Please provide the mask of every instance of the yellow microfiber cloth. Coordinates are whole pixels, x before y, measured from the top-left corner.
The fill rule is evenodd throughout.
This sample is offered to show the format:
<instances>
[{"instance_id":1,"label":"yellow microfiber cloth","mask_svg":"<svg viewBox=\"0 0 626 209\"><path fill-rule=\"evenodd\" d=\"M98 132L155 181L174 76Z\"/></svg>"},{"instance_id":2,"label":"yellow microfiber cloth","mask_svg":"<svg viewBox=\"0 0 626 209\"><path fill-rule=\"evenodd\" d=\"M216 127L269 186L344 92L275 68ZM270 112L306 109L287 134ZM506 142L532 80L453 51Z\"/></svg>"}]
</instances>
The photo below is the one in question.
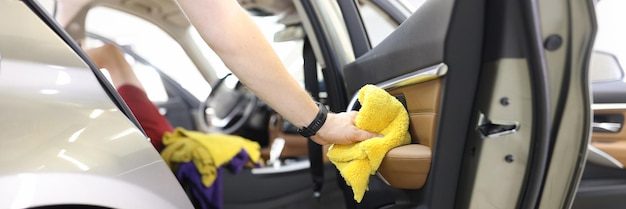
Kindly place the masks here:
<instances>
[{"instance_id":1,"label":"yellow microfiber cloth","mask_svg":"<svg viewBox=\"0 0 626 209\"><path fill-rule=\"evenodd\" d=\"M201 174L203 184L208 187L213 183L217 176L217 168L227 163L243 149L247 152L252 162L258 163L260 159L260 146L257 142L249 140L239 136L222 134L208 134L200 132L186 130L182 128L176 128L173 133L165 133L163 137L163 142L166 147L160 154L168 166L173 170L178 169L178 164L192 161Z\"/></svg>"},{"instance_id":2,"label":"yellow microfiber cloth","mask_svg":"<svg viewBox=\"0 0 626 209\"><path fill-rule=\"evenodd\" d=\"M393 148L410 143L410 136L408 132L408 127L409 121L408 114L403 105L394 97L382 89L373 85L364 85L359 92L359 101L362 107L359 112L355 120L356 126L361 129L375 133L379 133L383 137L377 137L353 144L345 145L341 145L335 144L330 147L327 155L332 163L336 166L345 180L352 188L355 200L360 203L366 190L368 189L369 176L375 174L387 152Z\"/></svg>"}]
</instances>

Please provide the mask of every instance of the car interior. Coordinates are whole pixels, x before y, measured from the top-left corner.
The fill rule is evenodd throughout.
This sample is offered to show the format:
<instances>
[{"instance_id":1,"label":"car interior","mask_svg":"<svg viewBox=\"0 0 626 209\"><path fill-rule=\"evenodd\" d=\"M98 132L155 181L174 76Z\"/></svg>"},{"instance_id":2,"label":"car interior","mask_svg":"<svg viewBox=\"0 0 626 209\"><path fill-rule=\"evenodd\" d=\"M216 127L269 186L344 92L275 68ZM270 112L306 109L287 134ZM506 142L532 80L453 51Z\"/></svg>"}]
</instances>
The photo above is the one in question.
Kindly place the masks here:
<instances>
[{"instance_id":1,"label":"car interior","mask_svg":"<svg viewBox=\"0 0 626 209\"><path fill-rule=\"evenodd\" d=\"M308 158L308 146L305 139L295 133L295 128L266 106L227 73L222 73L221 78L193 67L207 65L206 60L194 59L194 55L203 55L192 40L196 32L189 29L188 24L173 2L167 1L87 1L82 2L56 0L54 16L77 41L88 48L103 43L113 43L124 49L140 78L156 78L158 85L154 88L163 92L148 91L149 96L173 126L190 129L241 135L259 142L264 148L263 156L267 159L270 155L270 146L279 138L284 140L284 147L280 153L286 167L299 165L301 159ZM392 204L394 200L390 193L391 189L418 189L424 186L430 166L431 152L438 116L442 82L439 77L446 75L447 67L444 63L427 67L414 73L409 71L386 75L368 82L377 83L407 73L406 78L390 81L385 88L405 102L410 112L413 123L423 125L410 127L413 138L413 144L392 150L380 169L379 178L373 177L368 196L380 196L369 203L375 207ZM309 173L304 171L292 172L277 170L253 170L224 178L225 185L225 207L242 208L272 207L303 199L315 200L311 196L311 178ZM112 19L127 23L137 30L163 30L179 46L171 45L161 46L171 52L182 48L182 53L190 54L188 59L182 59L193 63L165 63L160 65L149 61L148 55L141 55L142 45L128 35L134 29L117 27ZM324 185L320 204L329 204L334 208L343 205L342 190L337 188L337 174L324 156ZM214 81L210 92L189 92L190 86L197 91L203 87L179 82L173 77L183 71L197 71L192 75ZM251 3L241 2L244 7L250 8L253 15L268 16L278 7L264 3ZM347 106L336 99L330 100L329 96L322 96L320 100L327 100L330 106L339 112ZM296 44L303 45L302 35L287 34L286 29L278 32ZM323 87L316 95L331 94L327 88L332 88L332 84L324 87L323 79L314 83ZM415 101L416 97L402 98L404 94L420 94L420 101ZM163 69L168 67L179 68L173 76ZM348 83L350 95L357 90L353 83ZM405 171L407 163L421 165ZM283 22L292 16L284 15L277 22ZM280 184L280 189L274 191L268 188ZM349 74L354 67L347 67L345 73ZM176 60L177 55L169 55L171 60ZM259 190L250 189L250 185L255 185ZM384 24L397 25L392 20ZM424 103L422 98L428 98L429 103ZM211 70L221 67L210 66ZM187 77L178 80L192 80ZM303 46L295 46L297 51ZM295 25L292 19L288 24ZM147 22L150 26L141 26ZM347 95L345 91L339 95ZM294 28L302 30L301 26Z\"/></svg>"},{"instance_id":2,"label":"car interior","mask_svg":"<svg viewBox=\"0 0 626 209\"><path fill-rule=\"evenodd\" d=\"M476 206L469 198L456 202L450 200L468 194L474 186L472 182L481 171L473 157L487 151L472 149L465 141L468 134L478 138L506 136L517 132L526 133L518 127L531 126L530 122L486 119L489 110L480 115L475 111L489 99L476 94L491 85L496 86L496 78L480 73L486 70L503 68L499 63L484 67L487 61L520 56L521 46L510 46L510 40L502 38L487 44L485 34L500 29L471 30L486 27L488 17L510 17L496 12L486 14L484 4L467 1L401 1L369 0L351 2L337 1L344 16L324 13L337 7L325 1L239 1L266 31L289 70L315 98L328 106L331 111L358 110L359 106L355 93L365 84L374 84L386 90L402 102L410 116L411 144L395 148L388 153L375 176L371 178L363 203L357 205L351 200L352 194L323 153L328 148L316 147L298 134L295 127L257 98L237 80L202 41L173 1L158 0L41 0L39 1L76 41L86 48L112 42L123 49L136 72L148 90L148 96L173 126L193 130L239 135L258 142L262 147L262 157L269 162L281 162L276 166L245 170L238 174L224 173L224 208L409 208L427 204L429 208L452 208L456 206ZM621 197L626 193L626 151L626 130L622 128L626 114L624 85L623 61L612 52L595 50L590 67L593 93L593 133L584 172L572 208L615 208L626 203ZM512 169L511 182L524 181L527 169ZM492 20L489 24L504 28L502 34L516 30L502 26L510 22ZM353 21L360 24L332 25L336 21ZM480 147L481 142L468 140L468 144ZM518 202L493 204L505 207ZM509 5L493 5L504 11ZM507 106L509 101L498 100L502 106ZM510 47L514 50L501 50L497 47ZM497 163L511 164L508 159ZM517 193L509 192L517 200Z\"/></svg>"},{"instance_id":3,"label":"car interior","mask_svg":"<svg viewBox=\"0 0 626 209\"><path fill-rule=\"evenodd\" d=\"M338 187L336 171L324 156L323 163L322 183L326 186L320 188L321 198L313 198L313 181L309 169L307 140L296 132L296 128L248 91L228 70L200 38L173 1L124 1L92 0L78 1L53 0L39 1L83 48L91 48L106 43L117 45L126 53L127 59L146 88L148 96L173 126L211 133L235 134L258 142L262 147L262 157L269 163L279 161L271 166L245 170L237 174L224 172L224 208L306 208L311 207L342 208L344 204L342 193ZM281 33L283 40L275 47L282 47L286 65L295 68L293 75L302 77L302 61L294 58L294 54L302 54L302 35L298 35L297 19L289 15L292 4L281 4L276 1L260 1L255 3L241 2L260 24L270 28L268 36ZM275 29L286 24L294 32ZM147 41L145 36L153 36Z\"/></svg>"},{"instance_id":4,"label":"car interior","mask_svg":"<svg viewBox=\"0 0 626 209\"><path fill-rule=\"evenodd\" d=\"M593 96L593 103L592 108L594 112L592 127L593 133L590 141L588 159L578 190L575 201L572 208L580 209L585 208L621 208L626 202L622 197L626 192L626 172L623 167L626 160L624 153L626 146L623 126L624 122L624 80L624 47L626 43L620 38L623 33L621 25L617 25L615 21L624 15L620 11L626 4L619 1L604 0L598 2L596 6L598 25L598 31L590 68Z\"/></svg>"}]
</instances>

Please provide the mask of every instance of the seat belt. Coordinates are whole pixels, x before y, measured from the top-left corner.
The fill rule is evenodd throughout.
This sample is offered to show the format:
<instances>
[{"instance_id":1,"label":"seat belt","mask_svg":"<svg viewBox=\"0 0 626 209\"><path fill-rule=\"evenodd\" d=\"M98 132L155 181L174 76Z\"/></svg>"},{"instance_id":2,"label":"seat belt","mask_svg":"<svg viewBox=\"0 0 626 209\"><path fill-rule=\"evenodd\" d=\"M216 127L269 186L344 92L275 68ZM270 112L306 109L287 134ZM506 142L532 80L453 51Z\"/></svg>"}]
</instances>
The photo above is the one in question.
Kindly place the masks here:
<instances>
[{"instance_id":1,"label":"seat belt","mask_svg":"<svg viewBox=\"0 0 626 209\"><path fill-rule=\"evenodd\" d=\"M317 61L308 37L304 36L303 55L303 59L304 81L306 90L311 94L314 100L319 101L320 99L319 95L320 91L319 83L317 73ZM323 185L324 177L323 153L322 146L314 142L309 137L308 142L308 152L310 164L310 168L312 179L314 186L313 195L319 202L321 195L321 189Z\"/></svg>"}]
</instances>

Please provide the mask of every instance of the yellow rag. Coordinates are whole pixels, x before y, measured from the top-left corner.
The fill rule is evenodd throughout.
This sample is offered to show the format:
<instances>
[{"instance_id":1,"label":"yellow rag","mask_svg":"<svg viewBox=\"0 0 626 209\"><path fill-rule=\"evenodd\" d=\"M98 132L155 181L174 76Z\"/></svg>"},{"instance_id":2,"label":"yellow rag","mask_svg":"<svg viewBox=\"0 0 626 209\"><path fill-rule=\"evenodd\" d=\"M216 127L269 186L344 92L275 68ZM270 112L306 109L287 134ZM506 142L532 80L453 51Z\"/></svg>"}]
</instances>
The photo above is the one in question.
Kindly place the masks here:
<instances>
[{"instance_id":1,"label":"yellow rag","mask_svg":"<svg viewBox=\"0 0 626 209\"><path fill-rule=\"evenodd\" d=\"M165 133L163 137L163 144L167 147L160 153L166 163L172 170L176 170L179 164L192 161L199 171L202 177L203 184L208 187L213 183L217 176L217 168L227 163L243 149L250 156L250 160L255 163L259 162L260 158L260 146L257 142L249 140L239 136L222 134L208 134L200 132L186 130L182 128L176 128L173 133Z\"/></svg>"},{"instance_id":2,"label":"yellow rag","mask_svg":"<svg viewBox=\"0 0 626 209\"><path fill-rule=\"evenodd\" d=\"M336 166L345 180L352 188L355 200L360 203L366 190L368 189L369 176L375 174L387 152L393 148L410 143L410 136L408 132L409 119L408 114L403 105L394 97L382 89L373 85L366 85L361 88L359 92L359 101L362 106L355 120L356 126L361 129L375 133L379 133L383 137L377 137L353 144L345 145L341 145L335 144L330 147L327 155L332 163Z\"/></svg>"}]
</instances>

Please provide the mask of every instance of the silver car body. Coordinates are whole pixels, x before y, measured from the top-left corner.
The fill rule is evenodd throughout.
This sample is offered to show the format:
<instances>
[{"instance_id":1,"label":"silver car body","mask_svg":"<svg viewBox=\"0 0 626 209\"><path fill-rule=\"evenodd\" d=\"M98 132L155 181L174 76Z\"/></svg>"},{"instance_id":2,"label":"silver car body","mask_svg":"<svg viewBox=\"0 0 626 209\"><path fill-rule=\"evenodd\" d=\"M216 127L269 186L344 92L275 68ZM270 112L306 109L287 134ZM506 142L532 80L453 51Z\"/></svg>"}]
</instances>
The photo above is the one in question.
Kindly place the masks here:
<instances>
[{"instance_id":1,"label":"silver car body","mask_svg":"<svg viewBox=\"0 0 626 209\"><path fill-rule=\"evenodd\" d=\"M192 208L190 201L172 173L142 133L117 107L86 63L32 11L22 1L0 0L0 95L0 132L2 136L0 143L0 208L20 208L51 205L85 205L118 208Z\"/></svg>"}]
</instances>

